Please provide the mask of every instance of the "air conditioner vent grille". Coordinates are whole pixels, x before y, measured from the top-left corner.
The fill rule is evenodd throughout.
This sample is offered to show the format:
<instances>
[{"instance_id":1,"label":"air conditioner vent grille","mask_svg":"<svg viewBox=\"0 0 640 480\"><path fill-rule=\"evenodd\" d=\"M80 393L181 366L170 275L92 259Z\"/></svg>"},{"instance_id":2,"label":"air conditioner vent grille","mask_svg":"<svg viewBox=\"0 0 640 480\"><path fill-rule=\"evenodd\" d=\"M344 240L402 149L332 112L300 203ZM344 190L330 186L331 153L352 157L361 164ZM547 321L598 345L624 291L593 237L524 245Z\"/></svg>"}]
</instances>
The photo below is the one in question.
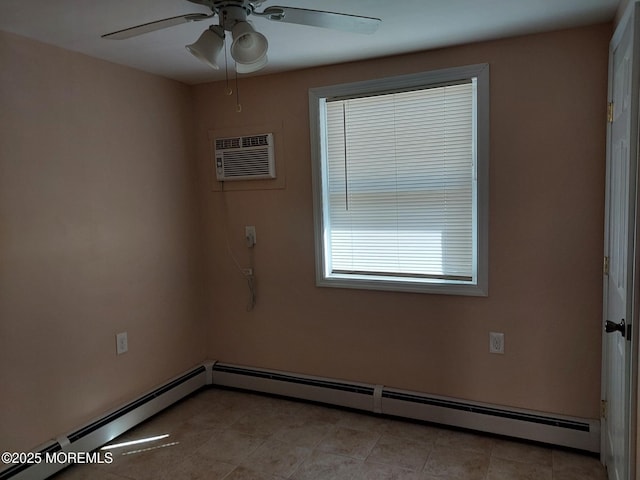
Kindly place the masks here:
<instances>
[{"instance_id":1,"label":"air conditioner vent grille","mask_svg":"<svg viewBox=\"0 0 640 480\"><path fill-rule=\"evenodd\" d=\"M263 151L246 151L229 152L225 156L224 171L225 177L239 177L265 175L269 175L269 165L268 160Z\"/></svg>"},{"instance_id":2,"label":"air conditioner vent grille","mask_svg":"<svg viewBox=\"0 0 640 480\"><path fill-rule=\"evenodd\" d=\"M241 137L237 137L233 138L222 138L216 140L216 150L236 149L240 147L240 143Z\"/></svg>"},{"instance_id":3,"label":"air conditioner vent grille","mask_svg":"<svg viewBox=\"0 0 640 480\"><path fill-rule=\"evenodd\" d=\"M271 179L276 177L275 168L273 137L272 133L239 137L215 138L215 160L216 176L218 181L237 180Z\"/></svg>"},{"instance_id":4,"label":"air conditioner vent grille","mask_svg":"<svg viewBox=\"0 0 640 480\"><path fill-rule=\"evenodd\" d=\"M263 135L258 135L252 136L242 137L242 146L244 147L269 146L269 139L267 134Z\"/></svg>"}]
</instances>

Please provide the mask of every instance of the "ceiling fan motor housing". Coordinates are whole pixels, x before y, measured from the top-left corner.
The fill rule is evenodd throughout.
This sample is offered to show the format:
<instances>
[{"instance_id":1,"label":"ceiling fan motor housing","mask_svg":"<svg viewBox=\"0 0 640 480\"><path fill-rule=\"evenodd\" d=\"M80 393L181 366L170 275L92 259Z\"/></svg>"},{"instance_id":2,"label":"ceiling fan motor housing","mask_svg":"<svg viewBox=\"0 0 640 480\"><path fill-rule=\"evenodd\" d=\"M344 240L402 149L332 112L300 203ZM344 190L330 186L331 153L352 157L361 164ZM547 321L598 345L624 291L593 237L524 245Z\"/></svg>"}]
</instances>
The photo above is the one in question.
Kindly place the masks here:
<instances>
[{"instance_id":1,"label":"ceiling fan motor housing","mask_svg":"<svg viewBox=\"0 0 640 480\"><path fill-rule=\"evenodd\" d=\"M247 16L252 12L244 6L244 2L240 1L232 2L234 1L219 2L225 4L216 11L218 12L220 25L227 31L232 31L235 26L240 22L246 22Z\"/></svg>"},{"instance_id":2,"label":"ceiling fan motor housing","mask_svg":"<svg viewBox=\"0 0 640 480\"><path fill-rule=\"evenodd\" d=\"M254 9L262 4L262 1L258 1L250 2L246 0L188 0L191 2L209 7L213 12L218 14L220 25L227 31L232 31L234 26L239 22L244 22L250 14L254 12Z\"/></svg>"}]
</instances>

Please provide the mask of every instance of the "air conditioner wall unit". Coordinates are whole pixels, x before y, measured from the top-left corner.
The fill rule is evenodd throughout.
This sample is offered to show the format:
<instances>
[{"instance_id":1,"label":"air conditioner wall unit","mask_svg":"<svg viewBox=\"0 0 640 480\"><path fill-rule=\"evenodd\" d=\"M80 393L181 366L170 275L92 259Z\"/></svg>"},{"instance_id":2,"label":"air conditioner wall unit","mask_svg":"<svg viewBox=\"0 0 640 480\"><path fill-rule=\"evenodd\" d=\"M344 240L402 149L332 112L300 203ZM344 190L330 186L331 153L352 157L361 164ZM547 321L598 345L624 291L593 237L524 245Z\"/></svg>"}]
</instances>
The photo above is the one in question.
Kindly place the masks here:
<instances>
[{"instance_id":1,"label":"air conditioner wall unit","mask_svg":"<svg viewBox=\"0 0 640 480\"><path fill-rule=\"evenodd\" d=\"M220 138L214 138L216 179L220 181L272 179L276 178L274 150L274 139L272 133L254 135Z\"/></svg>"}]
</instances>

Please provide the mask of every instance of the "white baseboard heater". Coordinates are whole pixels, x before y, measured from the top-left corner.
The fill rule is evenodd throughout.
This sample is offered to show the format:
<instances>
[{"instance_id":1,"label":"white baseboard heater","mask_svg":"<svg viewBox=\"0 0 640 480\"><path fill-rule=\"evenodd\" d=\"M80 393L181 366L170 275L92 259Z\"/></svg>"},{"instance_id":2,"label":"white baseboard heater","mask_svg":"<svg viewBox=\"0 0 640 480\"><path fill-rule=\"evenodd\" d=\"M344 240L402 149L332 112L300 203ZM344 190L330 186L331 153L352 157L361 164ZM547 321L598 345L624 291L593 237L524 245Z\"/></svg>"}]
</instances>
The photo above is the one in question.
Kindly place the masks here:
<instances>
[{"instance_id":1,"label":"white baseboard heater","mask_svg":"<svg viewBox=\"0 0 640 480\"><path fill-rule=\"evenodd\" d=\"M430 422L567 447L597 453L600 449L600 422L596 419L585 419L492 405L396 389L385 386L342 381L255 368L243 367L220 363L213 363L213 384L250 390L319 402L394 416Z\"/></svg>"},{"instance_id":2,"label":"white baseboard heater","mask_svg":"<svg viewBox=\"0 0 640 480\"><path fill-rule=\"evenodd\" d=\"M165 384L143 395L133 402L126 404L75 430L59 437L33 450L41 458L46 458L46 453L67 452L90 452L104 445L123 433L178 401L204 386L210 378L210 374L205 366L201 365L186 373L172 379ZM68 466L68 464L42 462L35 464L15 464L5 469L0 471L0 480L43 480Z\"/></svg>"},{"instance_id":3,"label":"white baseboard heater","mask_svg":"<svg viewBox=\"0 0 640 480\"><path fill-rule=\"evenodd\" d=\"M43 456L48 452L90 452L104 445L118 436L206 385L223 386L305 400L380 414L419 420L573 448L595 453L600 451L600 421L593 419L585 419L504 407L396 389L380 385L376 385L214 362L208 362L181 375L135 400L69 433L38 447L33 451ZM0 480L44 480L68 465L54 463L17 464L0 471Z\"/></svg>"}]
</instances>

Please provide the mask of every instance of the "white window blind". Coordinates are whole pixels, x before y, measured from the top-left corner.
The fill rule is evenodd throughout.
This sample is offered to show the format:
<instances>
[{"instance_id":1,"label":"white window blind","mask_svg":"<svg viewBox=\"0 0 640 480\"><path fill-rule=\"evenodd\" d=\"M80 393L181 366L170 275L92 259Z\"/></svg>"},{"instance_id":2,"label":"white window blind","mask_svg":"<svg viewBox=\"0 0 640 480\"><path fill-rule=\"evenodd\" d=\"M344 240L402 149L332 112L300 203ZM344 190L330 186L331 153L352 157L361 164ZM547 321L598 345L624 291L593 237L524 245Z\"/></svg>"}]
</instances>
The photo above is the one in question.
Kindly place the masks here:
<instances>
[{"instance_id":1,"label":"white window blind","mask_svg":"<svg viewBox=\"0 0 640 480\"><path fill-rule=\"evenodd\" d=\"M472 79L464 83L357 98L326 100L326 148L325 181L326 260L329 273L354 275L470 281L474 280L475 164L475 108L476 80Z\"/></svg>"}]
</instances>

